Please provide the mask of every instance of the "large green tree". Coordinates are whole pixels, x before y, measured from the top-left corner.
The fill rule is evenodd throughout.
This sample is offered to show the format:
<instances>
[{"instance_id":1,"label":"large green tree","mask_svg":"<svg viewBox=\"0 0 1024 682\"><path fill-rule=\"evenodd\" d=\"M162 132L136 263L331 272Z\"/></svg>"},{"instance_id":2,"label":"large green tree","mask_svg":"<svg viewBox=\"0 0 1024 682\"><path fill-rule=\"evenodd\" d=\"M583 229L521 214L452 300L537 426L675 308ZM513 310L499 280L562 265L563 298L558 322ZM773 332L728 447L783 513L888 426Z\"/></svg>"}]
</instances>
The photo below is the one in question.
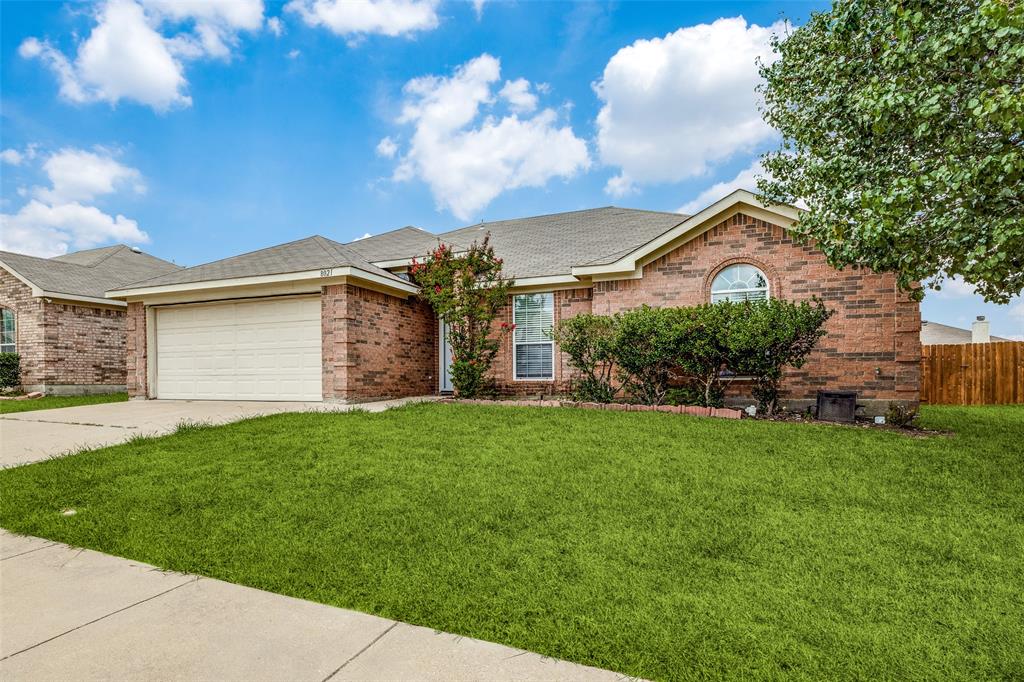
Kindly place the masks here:
<instances>
[{"instance_id":1,"label":"large green tree","mask_svg":"<svg viewBox=\"0 0 1024 682\"><path fill-rule=\"evenodd\" d=\"M900 286L918 298L924 293L913 284L922 280L939 289L944 277L958 275L991 301L1005 302L1024 287L1024 5L1020 0L836 0L830 12L815 14L806 24L775 40L778 59L761 67L766 120L784 136L781 148L763 159L766 175L758 184L765 201L790 203L802 198L809 208L795 227L797 234L814 240L834 266L855 265L896 272Z\"/></svg>"}]
</instances>

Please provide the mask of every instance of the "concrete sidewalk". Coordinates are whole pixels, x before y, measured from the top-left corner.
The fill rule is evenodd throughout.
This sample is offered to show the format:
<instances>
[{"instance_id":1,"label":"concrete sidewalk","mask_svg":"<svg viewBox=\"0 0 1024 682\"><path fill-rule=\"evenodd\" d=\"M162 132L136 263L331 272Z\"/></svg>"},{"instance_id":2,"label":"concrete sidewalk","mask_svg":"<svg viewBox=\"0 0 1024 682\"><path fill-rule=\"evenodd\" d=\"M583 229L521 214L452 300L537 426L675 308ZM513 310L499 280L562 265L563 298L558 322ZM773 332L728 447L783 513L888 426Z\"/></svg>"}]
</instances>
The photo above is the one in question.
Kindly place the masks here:
<instances>
[{"instance_id":1,"label":"concrete sidewalk","mask_svg":"<svg viewBox=\"0 0 1024 682\"><path fill-rule=\"evenodd\" d=\"M65 454L80 448L94 448L123 442L135 435L162 435L172 432L181 421L221 424L252 417L283 412L367 410L380 411L412 401L431 400L431 396L350 405L316 402L191 401L171 400L140 400L25 412L0 415L0 467L15 466Z\"/></svg>"},{"instance_id":2,"label":"concrete sidewalk","mask_svg":"<svg viewBox=\"0 0 1024 682\"><path fill-rule=\"evenodd\" d=\"M306 680L317 682L328 680L622 680L620 675L490 643L192 575L163 572L145 564L0 530L0 680Z\"/></svg>"}]
</instances>

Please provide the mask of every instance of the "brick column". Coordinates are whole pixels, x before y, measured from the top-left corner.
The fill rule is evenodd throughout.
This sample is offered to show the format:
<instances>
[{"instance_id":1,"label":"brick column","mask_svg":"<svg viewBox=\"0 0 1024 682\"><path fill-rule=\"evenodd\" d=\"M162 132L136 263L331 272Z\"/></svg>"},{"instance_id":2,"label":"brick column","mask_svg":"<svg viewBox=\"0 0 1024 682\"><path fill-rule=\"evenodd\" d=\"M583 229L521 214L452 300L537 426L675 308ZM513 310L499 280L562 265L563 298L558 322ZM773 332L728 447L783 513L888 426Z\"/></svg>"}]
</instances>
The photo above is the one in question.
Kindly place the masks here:
<instances>
[{"instance_id":1,"label":"brick column","mask_svg":"<svg viewBox=\"0 0 1024 682\"><path fill-rule=\"evenodd\" d=\"M142 302L130 302L127 307L126 322L126 365L127 373L126 384L129 397L143 399L148 398L148 356L146 308Z\"/></svg>"},{"instance_id":2,"label":"brick column","mask_svg":"<svg viewBox=\"0 0 1024 682\"><path fill-rule=\"evenodd\" d=\"M920 388L922 351L920 339L921 321L920 306L918 302L912 300L904 293L896 291L894 358L896 366L894 388L897 400L916 405L920 402Z\"/></svg>"},{"instance_id":3,"label":"brick column","mask_svg":"<svg viewBox=\"0 0 1024 682\"><path fill-rule=\"evenodd\" d=\"M348 373L352 364L348 350L349 336L348 285L341 284L322 287L321 293L322 355L322 393L324 401L344 401L348 399Z\"/></svg>"}]
</instances>

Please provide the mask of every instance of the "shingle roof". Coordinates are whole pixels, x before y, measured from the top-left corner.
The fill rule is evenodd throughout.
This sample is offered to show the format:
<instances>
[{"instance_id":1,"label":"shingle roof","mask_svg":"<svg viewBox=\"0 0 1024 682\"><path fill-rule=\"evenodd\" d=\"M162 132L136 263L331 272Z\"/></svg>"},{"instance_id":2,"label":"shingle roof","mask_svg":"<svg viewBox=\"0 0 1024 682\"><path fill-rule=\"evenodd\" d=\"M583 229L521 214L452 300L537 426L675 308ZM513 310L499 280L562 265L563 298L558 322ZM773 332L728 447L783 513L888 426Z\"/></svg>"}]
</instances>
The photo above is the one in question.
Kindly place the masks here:
<instances>
[{"instance_id":1,"label":"shingle roof","mask_svg":"<svg viewBox=\"0 0 1024 682\"><path fill-rule=\"evenodd\" d=\"M132 289L165 285L194 283L206 281L288 273L347 266L354 267L400 282L406 282L395 275L369 263L349 246L316 235L311 237L180 270L176 272L136 282L120 289Z\"/></svg>"},{"instance_id":2,"label":"shingle roof","mask_svg":"<svg viewBox=\"0 0 1024 682\"><path fill-rule=\"evenodd\" d=\"M418 228L408 226L345 244L316 236L193 267L121 287L125 289L289 273L335 267L350 266L405 283L401 278L371 263L424 256L440 242L464 248L489 233L496 252L504 261L504 273L517 278L570 274L573 266L593 263L601 259L614 259L637 248L683 222L688 217L682 214L610 207L605 207L525 218L481 223L436 235Z\"/></svg>"},{"instance_id":3,"label":"shingle roof","mask_svg":"<svg viewBox=\"0 0 1024 682\"><path fill-rule=\"evenodd\" d=\"M573 266L588 264L627 253L650 241L684 221L688 217L681 214L609 207L477 224L438 235L442 242L465 245L480 240L489 232L492 246L504 262L503 272L516 278L570 274Z\"/></svg>"},{"instance_id":4,"label":"shingle roof","mask_svg":"<svg viewBox=\"0 0 1024 682\"><path fill-rule=\"evenodd\" d=\"M49 259L10 252L0 252L0 261L23 278L44 291L57 294L103 298L106 291L137 280L180 270L179 266L123 245L117 245L67 254Z\"/></svg>"},{"instance_id":5,"label":"shingle roof","mask_svg":"<svg viewBox=\"0 0 1024 682\"><path fill-rule=\"evenodd\" d=\"M404 259L426 255L438 245L439 239L437 235L412 226L408 226L351 242L345 244L367 261L375 262Z\"/></svg>"},{"instance_id":6,"label":"shingle roof","mask_svg":"<svg viewBox=\"0 0 1024 682\"><path fill-rule=\"evenodd\" d=\"M973 334L971 330L929 321L922 321L920 335L921 345L961 344L972 343ZM989 337L991 342L1011 341L1010 339L994 336Z\"/></svg>"}]
</instances>

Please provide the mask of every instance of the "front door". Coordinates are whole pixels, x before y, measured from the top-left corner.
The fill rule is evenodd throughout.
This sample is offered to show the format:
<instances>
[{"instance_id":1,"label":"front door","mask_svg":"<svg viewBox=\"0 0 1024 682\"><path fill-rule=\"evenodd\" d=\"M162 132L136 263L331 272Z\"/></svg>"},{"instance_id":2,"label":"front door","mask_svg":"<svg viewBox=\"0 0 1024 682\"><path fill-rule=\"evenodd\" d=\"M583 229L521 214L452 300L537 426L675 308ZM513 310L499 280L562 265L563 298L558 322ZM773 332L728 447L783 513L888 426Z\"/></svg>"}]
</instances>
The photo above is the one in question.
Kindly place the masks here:
<instances>
[{"instance_id":1,"label":"front door","mask_svg":"<svg viewBox=\"0 0 1024 682\"><path fill-rule=\"evenodd\" d=\"M439 344L440 352L440 379L439 386L441 392L452 392L451 372L452 352L449 336L449 329L447 324L442 320L439 324L439 328L440 340Z\"/></svg>"}]
</instances>

